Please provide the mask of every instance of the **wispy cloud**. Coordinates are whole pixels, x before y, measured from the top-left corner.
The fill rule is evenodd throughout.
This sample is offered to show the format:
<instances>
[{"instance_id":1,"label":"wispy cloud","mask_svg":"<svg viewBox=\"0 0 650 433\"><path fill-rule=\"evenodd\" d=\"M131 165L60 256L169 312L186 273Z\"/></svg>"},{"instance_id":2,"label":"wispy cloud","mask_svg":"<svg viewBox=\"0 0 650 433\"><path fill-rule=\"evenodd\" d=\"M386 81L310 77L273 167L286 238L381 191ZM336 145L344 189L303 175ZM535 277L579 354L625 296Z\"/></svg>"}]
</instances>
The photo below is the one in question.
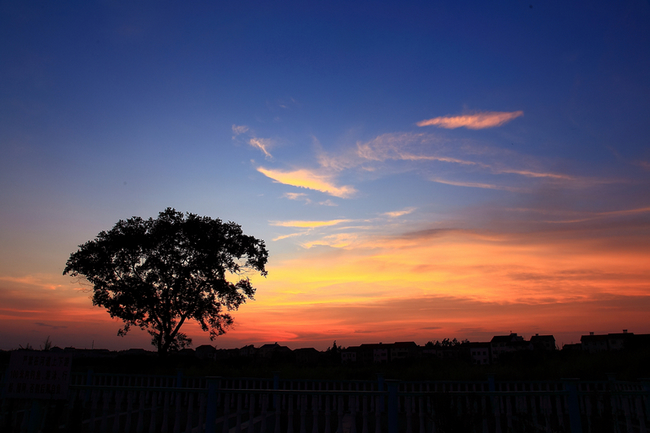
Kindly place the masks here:
<instances>
[{"instance_id":1,"label":"wispy cloud","mask_svg":"<svg viewBox=\"0 0 650 433\"><path fill-rule=\"evenodd\" d=\"M303 247L308 249L317 246L327 246L335 248L345 248L351 245L359 237L355 234L351 233L341 233L339 234L329 235L314 241L302 243Z\"/></svg>"},{"instance_id":2,"label":"wispy cloud","mask_svg":"<svg viewBox=\"0 0 650 433\"><path fill-rule=\"evenodd\" d=\"M336 197L345 198L350 198L357 192L352 186L337 186L334 182L332 176L325 174L321 174L311 170L306 169L302 169L290 171L285 171L268 169L259 166L256 170L279 183L319 191Z\"/></svg>"},{"instance_id":3,"label":"wispy cloud","mask_svg":"<svg viewBox=\"0 0 650 433\"><path fill-rule=\"evenodd\" d=\"M501 174L516 174L528 177L537 178L549 178L561 180L575 180L575 177L563 174L553 173L536 172L528 170L523 170L509 169L503 168L505 169L495 169L494 172Z\"/></svg>"},{"instance_id":4,"label":"wispy cloud","mask_svg":"<svg viewBox=\"0 0 650 433\"><path fill-rule=\"evenodd\" d=\"M433 178L432 181L438 183L450 185L455 186L467 187L489 189L510 191L513 192L522 192L526 190L520 188L490 184L485 183L473 182L467 182L446 180L438 178Z\"/></svg>"},{"instance_id":5,"label":"wispy cloud","mask_svg":"<svg viewBox=\"0 0 650 433\"><path fill-rule=\"evenodd\" d=\"M269 149L273 144L273 140L266 138L261 138L256 136L255 132L251 130L248 126L244 125L237 125L233 124L232 127L233 136L232 137L233 140L239 140L237 136L244 134L249 137L245 142L252 147L259 150L264 154L266 159L272 159L273 157L269 151Z\"/></svg>"},{"instance_id":6,"label":"wispy cloud","mask_svg":"<svg viewBox=\"0 0 650 433\"><path fill-rule=\"evenodd\" d=\"M232 131L235 137L236 136L245 133L249 130L249 127L245 125L237 125L233 124L232 127Z\"/></svg>"},{"instance_id":7,"label":"wispy cloud","mask_svg":"<svg viewBox=\"0 0 650 433\"><path fill-rule=\"evenodd\" d=\"M43 327L48 327L54 329L60 329L69 328L66 326L62 326L52 325L40 322L36 322L35 325Z\"/></svg>"},{"instance_id":8,"label":"wispy cloud","mask_svg":"<svg viewBox=\"0 0 650 433\"><path fill-rule=\"evenodd\" d=\"M416 210L416 208L414 207L410 207L399 211L395 211L383 213L383 215L392 218L397 218L401 216L409 214Z\"/></svg>"},{"instance_id":9,"label":"wispy cloud","mask_svg":"<svg viewBox=\"0 0 650 433\"><path fill-rule=\"evenodd\" d=\"M650 213L650 207L645 207L641 208L630 209L600 212L573 212L575 218L555 220L546 220L543 222L554 224L564 224L580 223L592 220L610 217L617 217L628 216L646 213Z\"/></svg>"},{"instance_id":10,"label":"wispy cloud","mask_svg":"<svg viewBox=\"0 0 650 433\"><path fill-rule=\"evenodd\" d=\"M277 241L285 239L294 237L301 236L308 234L308 231L301 231L303 232L298 232L285 235L278 236L272 239L274 242Z\"/></svg>"},{"instance_id":11,"label":"wispy cloud","mask_svg":"<svg viewBox=\"0 0 650 433\"><path fill-rule=\"evenodd\" d=\"M305 193L299 193L287 192L282 195L283 198L286 198L290 200L308 200L308 195Z\"/></svg>"},{"instance_id":12,"label":"wispy cloud","mask_svg":"<svg viewBox=\"0 0 650 433\"><path fill-rule=\"evenodd\" d=\"M272 157L268 150L268 147L272 145L272 140L268 139L261 138L257 138L253 137L255 138L251 138L248 142L251 146L258 149L262 151L267 159L271 159Z\"/></svg>"},{"instance_id":13,"label":"wispy cloud","mask_svg":"<svg viewBox=\"0 0 650 433\"><path fill-rule=\"evenodd\" d=\"M448 129L453 129L463 127L470 129L482 129L500 126L518 117L523 116L523 111L516 111L512 112L481 112L456 116L443 116L417 122L417 126L423 127L426 126L435 126Z\"/></svg>"},{"instance_id":14,"label":"wispy cloud","mask_svg":"<svg viewBox=\"0 0 650 433\"><path fill-rule=\"evenodd\" d=\"M335 219L337 220L319 221L271 221L269 224L273 226L288 227L311 228L337 225L345 222L349 222L349 219Z\"/></svg>"}]
</instances>

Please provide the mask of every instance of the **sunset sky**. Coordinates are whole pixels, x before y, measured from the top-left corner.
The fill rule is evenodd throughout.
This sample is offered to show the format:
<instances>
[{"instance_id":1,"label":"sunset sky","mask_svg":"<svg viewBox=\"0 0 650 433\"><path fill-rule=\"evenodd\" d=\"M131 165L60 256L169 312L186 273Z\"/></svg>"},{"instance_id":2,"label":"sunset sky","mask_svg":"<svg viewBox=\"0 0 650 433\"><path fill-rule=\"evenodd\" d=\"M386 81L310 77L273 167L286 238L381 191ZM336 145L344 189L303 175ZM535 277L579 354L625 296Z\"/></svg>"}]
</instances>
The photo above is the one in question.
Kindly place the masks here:
<instances>
[{"instance_id":1,"label":"sunset sky","mask_svg":"<svg viewBox=\"0 0 650 433\"><path fill-rule=\"evenodd\" d=\"M402 341L425 342L448 337L488 342L494 334L554 334L558 344L576 342L588 331L650 333L650 1L578 2L527 0L494 2L416 1L294 2L0 1L0 350L41 345L48 335L60 347L124 349L149 346L149 335L136 329L123 338L116 335L121 323L91 303L89 285L61 273L70 254L121 219L155 217L167 207L239 223L246 233L265 240L269 250L268 277L253 277L257 296L234 313L235 327L212 343L221 349L277 342L292 348ZM185 328L197 346L210 340L192 323Z\"/></svg>"}]
</instances>

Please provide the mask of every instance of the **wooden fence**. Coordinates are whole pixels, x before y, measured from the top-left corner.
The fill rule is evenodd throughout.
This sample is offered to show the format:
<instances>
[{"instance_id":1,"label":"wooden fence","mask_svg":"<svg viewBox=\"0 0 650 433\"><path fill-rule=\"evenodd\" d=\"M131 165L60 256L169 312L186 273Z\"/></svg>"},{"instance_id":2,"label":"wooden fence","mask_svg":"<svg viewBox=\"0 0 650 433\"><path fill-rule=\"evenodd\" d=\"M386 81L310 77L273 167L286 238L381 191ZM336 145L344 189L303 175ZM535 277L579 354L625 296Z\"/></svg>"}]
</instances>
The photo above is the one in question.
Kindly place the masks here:
<instances>
[{"instance_id":1,"label":"wooden fence","mask_svg":"<svg viewBox=\"0 0 650 433\"><path fill-rule=\"evenodd\" d=\"M68 400L50 401L1 398L0 431L4 433L23 432L69 432L204 433L420 433L469 432L483 433L542 432L598 433L602 432L649 433L650 382L586 381L567 379L556 381L496 381L492 378L474 382L410 382L385 380L369 381L329 381L238 378L159 376L93 374L72 374Z\"/></svg>"}]
</instances>

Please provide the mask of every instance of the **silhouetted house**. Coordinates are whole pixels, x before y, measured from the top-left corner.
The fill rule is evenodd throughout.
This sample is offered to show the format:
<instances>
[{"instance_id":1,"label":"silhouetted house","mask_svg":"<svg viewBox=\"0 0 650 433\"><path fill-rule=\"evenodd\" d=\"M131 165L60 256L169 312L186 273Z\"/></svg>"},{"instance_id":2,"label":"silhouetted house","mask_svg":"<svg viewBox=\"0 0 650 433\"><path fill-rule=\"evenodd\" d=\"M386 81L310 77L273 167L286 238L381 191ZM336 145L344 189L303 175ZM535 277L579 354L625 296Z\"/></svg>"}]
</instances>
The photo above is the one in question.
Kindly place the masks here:
<instances>
[{"instance_id":1,"label":"silhouetted house","mask_svg":"<svg viewBox=\"0 0 650 433\"><path fill-rule=\"evenodd\" d=\"M430 341L423 346L419 347L420 352L423 357L428 358L437 357L437 353L436 346Z\"/></svg>"},{"instance_id":2,"label":"silhouetted house","mask_svg":"<svg viewBox=\"0 0 650 433\"><path fill-rule=\"evenodd\" d=\"M259 353L261 357L266 358L272 358L283 357L292 353L291 349L286 346L282 346L277 343L272 344L268 344L262 345L259 349Z\"/></svg>"},{"instance_id":3,"label":"silhouetted house","mask_svg":"<svg viewBox=\"0 0 650 433\"><path fill-rule=\"evenodd\" d=\"M462 348L460 343L455 342L451 343L446 339L442 344L439 342L434 343L429 341L420 351L421 355L428 358L434 357L447 360L458 360L464 357L464 355L469 356L469 353Z\"/></svg>"},{"instance_id":4,"label":"silhouetted house","mask_svg":"<svg viewBox=\"0 0 650 433\"><path fill-rule=\"evenodd\" d=\"M454 345L452 346L441 346L439 350L441 355L441 358L447 360L460 360L463 356L464 352L460 346L461 345Z\"/></svg>"},{"instance_id":5,"label":"silhouetted house","mask_svg":"<svg viewBox=\"0 0 650 433\"><path fill-rule=\"evenodd\" d=\"M417 358L419 354L419 349L418 345L414 342L397 342L390 345L390 361L401 359L410 359Z\"/></svg>"},{"instance_id":6,"label":"silhouetted house","mask_svg":"<svg viewBox=\"0 0 650 433\"><path fill-rule=\"evenodd\" d=\"M582 344L580 343L571 343L567 344L564 344L562 348L563 353L564 352L581 352L582 350Z\"/></svg>"},{"instance_id":7,"label":"silhouetted house","mask_svg":"<svg viewBox=\"0 0 650 433\"><path fill-rule=\"evenodd\" d=\"M387 363L389 360L389 352L390 348L389 345L383 345L383 343L380 343L373 348L373 363Z\"/></svg>"},{"instance_id":8,"label":"silhouetted house","mask_svg":"<svg viewBox=\"0 0 650 433\"><path fill-rule=\"evenodd\" d=\"M361 362L365 364L376 363L387 363L389 359L389 345L385 345L382 343L377 344L363 344L359 346L359 353L361 356Z\"/></svg>"},{"instance_id":9,"label":"silhouetted house","mask_svg":"<svg viewBox=\"0 0 650 433\"><path fill-rule=\"evenodd\" d=\"M556 343L555 339L553 335L541 335L537 334L531 337L530 342L532 345L534 350L543 351L552 351L556 350Z\"/></svg>"},{"instance_id":10,"label":"silhouetted house","mask_svg":"<svg viewBox=\"0 0 650 433\"><path fill-rule=\"evenodd\" d=\"M224 360L226 359L237 358L240 356L240 349L217 349L217 353L215 355L215 359Z\"/></svg>"},{"instance_id":11,"label":"silhouetted house","mask_svg":"<svg viewBox=\"0 0 650 433\"><path fill-rule=\"evenodd\" d=\"M472 362L477 365L487 365L491 363L491 343L487 342L467 342L461 344L460 348L467 353Z\"/></svg>"},{"instance_id":12,"label":"silhouetted house","mask_svg":"<svg viewBox=\"0 0 650 433\"><path fill-rule=\"evenodd\" d=\"M341 362L346 364L355 362L364 364L377 363L387 363L391 361L402 359L416 358L420 356L420 347L414 342L395 342L397 343L385 344L381 343L375 344L363 344L357 347L350 347L341 351Z\"/></svg>"},{"instance_id":13,"label":"silhouetted house","mask_svg":"<svg viewBox=\"0 0 650 433\"><path fill-rule=\"evenodd\" d=\"M606 351L608 350L608 340L607 335L594 335L594 332L591 331L589 335L583 335L581 338L581 342L582 350L588 353L596 353Z\"/></svg>"},{"instance_id":14,"label":"silhouetted house","mask_svg":"<svg viewBox=\"0 0 650 433\"><path fill-rule=\"evenodd\" d=\"M255 348L254 345L248 345L239 349L239 355L245 357L253 357L257 355L259 350Z\"/></svg>"},{"instance_id":15,"label":"silhouetted house","mask_svg":"<svg viewBox=\"0 0 650 433\"><path fill-rule=\"evenodd\" d=\"M293 351L295 357L296 363L304 365L313 365L318 363L320 359L321 353L314 348L300 348Z\"/></svg>"},{"instance_id":16,"label":"silhouetted house","mask_svg":"<svg viewBox=\"0 0 650 433\"><path fill-rule=\"evenodd\" d=\"M190 348L182 348L184 349L180 349L177 353L179 356L188 357L196 357L196 354L194 349Z\"/></svg>"},{"instance_id":17,"label":"silhouetted house","mask_svg":"<svg viewBox=\"0 0 650 433\"><path fill-rule=\"evenodd\" d=\"M636 335L625 330L621 333L610 333L606 335L596 335L592 332L588 335L584 335L581 337L582 349L589 353L596 353L606 351L616 351L638 347L639 343L646 341L650 342L650 338L644 335Z\"/></svg>"},{"instance_id":18,"label":"silhouetted house","mask_svg":"<svg viewBox=\"0 0 650 433\"><path fill-rule=\"evenodd\" d=\"M204 360L216 360L217 350L214 346L210 345L201 345L196 348L196 355L199 359Z\"/></svg>"},{"instance_id":19,"label":"silhouetted house","mask_svg":"<svg viewBox=\"0 0 650 433\"><path fill-rule=\"evenodd\" d=\"M341 350L340 354L341 356L341 364L355 364L358 362L362 362L360 354L362 349L358 346L352 346Z\"/></svg>"},{"instance_id":20,"label":"silhouetted house","mask_svg":"<svg viewBox=\"0 0 650 433\"><path fill-rule=\"evenodd\" d=\"M521 350L531 350L532 346L530 342L526 342L522 336L518 336L515 332L505 336L494 336L490 343L492 362L494 362L505 353L509 353Z\"/></svg>"},{"instance_id":21,"label":"silhouetted house","mask_svg":"<svg viewBox=\"0 0 650 433\"><path fill-rule=\"evenodd\" d=\"M622 350L630 346L630 342L631 343L635 336L633 333L628 333L626 329L621 333L611 333L607 335L608 347L609 350L612 351Z\"/></svg>"}]
</instances>

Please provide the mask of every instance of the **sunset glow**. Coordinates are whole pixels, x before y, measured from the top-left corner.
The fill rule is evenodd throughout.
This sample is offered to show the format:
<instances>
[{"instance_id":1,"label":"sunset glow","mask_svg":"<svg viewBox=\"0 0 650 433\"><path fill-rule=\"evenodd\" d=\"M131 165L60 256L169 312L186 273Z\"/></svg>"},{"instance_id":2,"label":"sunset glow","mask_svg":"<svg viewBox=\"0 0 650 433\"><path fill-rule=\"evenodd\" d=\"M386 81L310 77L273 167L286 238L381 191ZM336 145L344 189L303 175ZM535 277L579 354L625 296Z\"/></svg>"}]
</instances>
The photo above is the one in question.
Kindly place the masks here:
<instances>
[{"instance_id":1,"label":"sunset glow","mask_svg":"<svg viewBox=\"0 0 650 433\"><path fill-rule=\"evenodd\" d=\"M333 3L329 7L289 2L252 7L237 3L180 4L164 9L152 3L98 4L69 9L55 2L39 8L18 1L0 5L0 195L0 350L40 344L49 336L55 345L117 349L150 348L148 333L133 329L125 338L116 337L120 322L92 304L90 283L61 274L70 254L121 219L154 216L167 207L239 223L245 233L265 240L269 251L268 276L250 275L257 295L233 313L235 326L212 343L195 322L183 329L195 342L226 348L277 342L293 348L401 341L424 342L446 338L488 341L494 334L554 334L558 344L576 342L588 331L650 333L650 63L650 2L634 1L621 4L507 3Z\"/></svg>"}]
</instances>

